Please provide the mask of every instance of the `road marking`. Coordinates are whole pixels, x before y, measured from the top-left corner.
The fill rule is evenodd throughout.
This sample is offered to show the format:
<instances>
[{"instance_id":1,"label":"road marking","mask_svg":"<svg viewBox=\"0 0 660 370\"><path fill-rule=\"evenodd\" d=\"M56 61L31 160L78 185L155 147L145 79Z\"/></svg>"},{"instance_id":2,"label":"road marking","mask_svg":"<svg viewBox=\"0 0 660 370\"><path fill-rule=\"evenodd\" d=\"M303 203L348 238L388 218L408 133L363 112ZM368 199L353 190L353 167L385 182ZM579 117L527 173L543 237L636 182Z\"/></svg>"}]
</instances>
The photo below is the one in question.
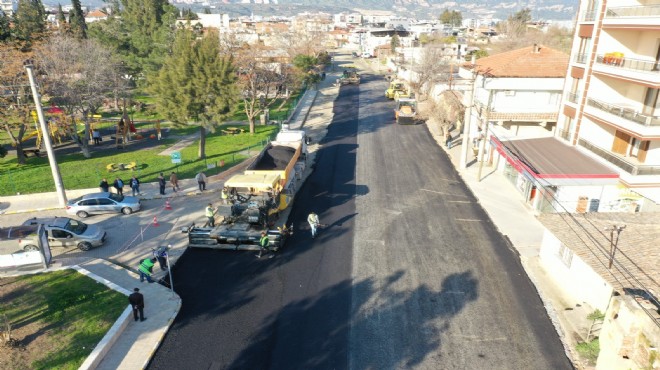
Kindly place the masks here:
<instances>
[{"instance_id":1,"label":"road marking","mask_svg":"<svg viewBox=\"0 0 660 370\"><path fill-rule=\"evenodd\" d=\"M458 197L468 197L468 195L464 195L447 193L437 191L426 189L421 189L419 190L429 192L437 194L453 196Z\"/></svg>"},{"instance_id":2,"label":"road marking","mask_svg":"<svg viewBox=\"0 0 660 370\"><path fill-rule=\"evenodd\" d=\"M483 220L477 219L464 219L458 218L454 220L458 221L473 222L480 222Z\"/></svg>"},{"instance_id":3,"label":"road marking","mask_svg":"<svg viewBox=\"0 0 660 370\"><path fill-rule=\"evenodd\" d=\"M473 203L470 201L447 201L447 203Z\"/></svg>"},{"instance_id":4,"label":"road marking","mask_svg":"<svg viewBox=\"0 0 660 370\"><path fill-rule=\"evenodd\" d=\"M508 338L504 337L486 338L482 338L478 336L474 335L451 335L451 337L465 339L476 342L497 341L508 341Z\"/></svg>"}]
</instances>

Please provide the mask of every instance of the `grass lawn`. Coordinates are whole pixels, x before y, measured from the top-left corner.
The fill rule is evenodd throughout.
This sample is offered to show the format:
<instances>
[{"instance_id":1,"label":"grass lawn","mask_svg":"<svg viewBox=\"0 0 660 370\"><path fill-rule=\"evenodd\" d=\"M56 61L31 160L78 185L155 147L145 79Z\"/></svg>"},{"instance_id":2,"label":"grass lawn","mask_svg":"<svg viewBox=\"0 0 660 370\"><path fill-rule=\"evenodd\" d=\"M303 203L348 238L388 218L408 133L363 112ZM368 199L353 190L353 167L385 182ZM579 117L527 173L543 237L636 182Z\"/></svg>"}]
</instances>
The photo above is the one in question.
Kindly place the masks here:
<instances>
[{"instance_id":1,"label":"grass lawn","mask_svg":"<svg viewBox=\"0 0 660 370\"><path fill-rule=\"evenodd\" d=\"M63 270L49 273L12 278L3 278L0 288L0 314L5 314L12 325L12 336L18 343L17 347L4 347L0 356L0 368L11 369L77 369L91 352L127 306L128 302L126 296L108 288L104 285L73 270Z\"/></svg>"},{"instance_id":2,"label":"grass lawn","mask_svg":"<svg viewBox=\"0 0 660 370\"><path fill-rule=\"evenodd\" d=\"M268 140L274 137L279 127L270 125L268 126L256 126L255 134L244 133L237 135L223 135L220 126L214 134L207 134L206 147L206 160L197 160L198 142L181 150L182 163L178 165L172 164L169 156L157 155L175 143L175 139L168 139L155 142L151 148L136 150L118 150L113 148L93 153L92 158L87 159L79 153L63 155L57 157L65 188L70 189L95 188L104 176L111 182L118 176L126 182L132 175L136 175L141 182L155 182L160 171L166 174L177 171L180 179L191 178L200 170L207 168L207 164L217 163L217 167L206 171L206 175L214 175L236 164L261 150ZM29 158L27 164L23 166L17 165L15 156L0 159L0 196L19 193L24 194L55 191L51 171L47 158ZM127 171L107 172L106 165L112 163L129 163L135 161L138 165L138 171ZM192 127L181 131L177 130L177 134L196 132L198 128ZM221 160L225 162L224 166L220 167ZM154 140L146 138L142 140Z\"/></svg>"}]
</instances>

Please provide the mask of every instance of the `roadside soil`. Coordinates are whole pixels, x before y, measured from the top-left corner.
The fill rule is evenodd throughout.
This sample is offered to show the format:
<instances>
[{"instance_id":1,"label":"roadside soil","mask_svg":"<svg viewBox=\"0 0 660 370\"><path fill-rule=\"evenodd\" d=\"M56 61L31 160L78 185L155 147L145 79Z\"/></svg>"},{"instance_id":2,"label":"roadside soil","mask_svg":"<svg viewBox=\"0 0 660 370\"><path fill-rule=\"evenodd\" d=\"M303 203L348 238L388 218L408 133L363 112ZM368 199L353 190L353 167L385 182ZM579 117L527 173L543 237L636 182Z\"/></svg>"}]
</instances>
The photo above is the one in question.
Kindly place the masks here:
<instances>
[{"instance_id":1,"label":"roadside soil","mask_svg":"<svg viewBox=\"0 0 660 370\"><path fill-rule=\"evenodd\" d=\"M10 304L12 298L23 293L27 286L26 281L20 281L18 277L13 278L0 278L0 331L2 338L0 341L0 369L4 369L23 370L32 369L32 363L37 360L41 359L45 353L50 353L53 349L53 347L49 329L45 326L48 324L37 320L15 324L11 329L11 339L8 343L4 339L4 334L6 330L6 323L2 314L2 307Z\"/></svg>"}]
</instances>

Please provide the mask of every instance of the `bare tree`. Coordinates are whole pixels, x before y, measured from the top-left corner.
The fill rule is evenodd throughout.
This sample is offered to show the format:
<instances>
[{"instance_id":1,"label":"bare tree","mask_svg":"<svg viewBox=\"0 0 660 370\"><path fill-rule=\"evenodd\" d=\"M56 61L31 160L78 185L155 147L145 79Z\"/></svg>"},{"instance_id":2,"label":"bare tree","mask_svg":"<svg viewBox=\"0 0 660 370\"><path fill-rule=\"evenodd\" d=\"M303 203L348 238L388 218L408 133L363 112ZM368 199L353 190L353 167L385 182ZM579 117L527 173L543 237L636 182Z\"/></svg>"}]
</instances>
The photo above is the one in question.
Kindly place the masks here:
<instances>
[{"instance_id":1,"label":"bare tree","mask_svg":"<svg viewBox=\"0 0 660 370\"><path fill-rule=\"evenodd\" d=\"M449 80L451 67L448 62L443 61L443 44L437 43L433 43L426 46L422 49L420 61L416 62L414 68L410 83L411 89L418 97L418 99L423 100L427 97L429 91L436 83Z\"/></svg>"},{"instance_id":2,"label":"bare tree","mask_svg":"<svg viewBox=\"0 0 660 370\"><path fill-rule=\"evenodd\" d=\"M122 65L109 50L92 39L78 40L65 35L59 35L50 39L40 50L40 55L37 62L45 93L50 97L50 101L63 107L71 118L74 125L76 118L82 118L85 128L81 138L76 129L70 131L73 140L80 146L82 154L87 158L92 157L89 149L90 127L90 118L102 106L105 99L125 90L127 82L123 77Z\"/></svg>"},{"instance_id":3,"label":"bare tree","mask_svg":"<svg viewBox=\"0 0 660 370\"><path fill-rule=\"evenodd\" d=\"M277 102L279 98L286 96L286 92L294 79L291 68L287 65L265 56L267 51L257 46L242 48L237 58L237 68L239 75L238 85L241 92L244 105L244 111L248 119L249 125L250 133L254 133L255 127L255 118Z\"/></svg>"},{"instance_id":4,"label":"bare tree","mask_svg":"<svg viewBox=\"0 0 660 370\"><path fill-rule=\"evenodd\" d=\"M31 121L30 108L30 89L28 80L23 67L23 60L31 58L31 53L22 52L6 44L0 44L0 123L6 132L12 144L16 149L18 164L25 164L26 160L23 150L23 138L29 127Z\"/></svg>"},{"instance_id":5,"label":"bare tree","mask_svg":"<svg viewBox=\"0 0 660 370\"><path fill-rule=\"evenodd\" d=\"M316 57L318 58L323 51L325 51L325 41L328 37L326 32L307 30L292 30L292 31L278 34L275 41L275 45L280 48L286 50L288 55L292 59L298 55L304 55Z\"/></svg>"},{"instance_id":6,"label":"bare tree","mask_svg":"<svg viewBox=\"0 0 660 370\"><path fill-rule=\"evenodd\" d=\"M446 90L436 99L429 99L427 105L426 114L431 121L438 125L444 133L448 132L451 126L454 125L459 128L462 126L461 121L466 108L462 105L460 95L455 91Z\"/></svg>"}]
</instances>

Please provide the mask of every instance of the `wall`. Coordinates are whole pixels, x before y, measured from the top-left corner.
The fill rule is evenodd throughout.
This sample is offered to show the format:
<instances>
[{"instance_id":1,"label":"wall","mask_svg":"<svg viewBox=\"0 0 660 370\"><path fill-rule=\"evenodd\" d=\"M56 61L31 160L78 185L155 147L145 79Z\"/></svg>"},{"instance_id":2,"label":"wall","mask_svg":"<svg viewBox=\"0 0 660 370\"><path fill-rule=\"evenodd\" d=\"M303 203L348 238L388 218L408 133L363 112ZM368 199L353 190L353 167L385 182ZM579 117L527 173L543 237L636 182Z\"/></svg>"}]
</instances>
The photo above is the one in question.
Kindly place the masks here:
<instances>
[{"instance_id":1,"label":"wall","mask_svg":"<svg viewBox=\"0 0 660 370\"><path fill-rule=\"evenodd\" d=\"M593 144L601 148L609 151L611 150L614 136L614 132L610 129L602 126L590 120L585 116L583 116L580 132L580 137Z\"/></svg>"},{"instance_id":2,"label":"wall","mask_svg":"<svg viewBox=\"0 0 660 370\"><path fill-rule=\"evenodd\" d=\"M540 251L540 257L541 263L548 275L567 296L575 301L565 303L569 306L574 306L575 303L585 303L594 309L598 309L602 312L606 311L612 292L612 287L599 275L576 255L572 256L570 267L568 267L564 264L559 256L561 242L549 231L545 229Z\"/></svg>"}]
</instances>

